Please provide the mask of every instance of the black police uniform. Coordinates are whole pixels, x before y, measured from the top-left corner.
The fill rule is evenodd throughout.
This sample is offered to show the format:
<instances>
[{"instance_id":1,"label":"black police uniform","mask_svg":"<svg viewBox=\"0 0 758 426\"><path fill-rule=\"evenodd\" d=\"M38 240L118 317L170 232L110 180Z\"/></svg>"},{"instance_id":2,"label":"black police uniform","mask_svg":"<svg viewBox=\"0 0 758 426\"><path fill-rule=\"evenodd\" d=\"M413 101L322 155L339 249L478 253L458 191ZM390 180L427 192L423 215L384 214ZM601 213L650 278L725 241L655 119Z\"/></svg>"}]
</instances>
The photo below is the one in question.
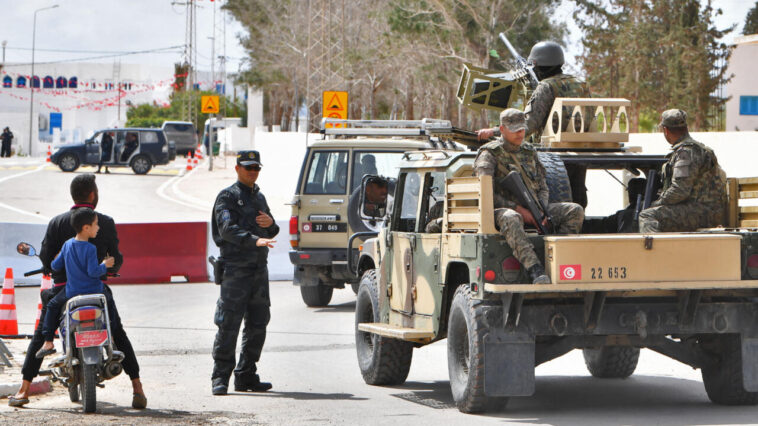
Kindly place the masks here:
<instances>
[{"instance_id":1,"label":"black police uniform","mask_svg":"<svg viewBox=\"0 0 758 426\"><path fill-rule=\"evenodd\" d=\"M65 241L75 236L76 232L70 222L71 212L75 209L81 207L95 208L90 204L76 204L70 210L55 217L49 223L41 247L39 256L45 270L52 273L53 282L58 285L41 293L42 304L41 319L45 316L48 301L65 288L65 284L67 280L65 270L55 271L50 268L53 260L60 251ZM117 273L123 262L123 258L118 247L119 242L114 221L110 216L97 212L98 222L100 229L96 237L88 241L96 246L99 263L108 255L114 256L114 266L108 269L108 273ZM115 347L125 354L125 358L122 363L124 370L132 380L139 378L139 366L131 343L123 328L118 312L115 310L111 328ZM22 370L23 379L30 381L39 374L43 360L35 357L36 352L41 348L44 341L42 334L42 322L39 323L29 344ZM105 291L112 294L110 288L105 284ZM102 280L107 279L103 275Z\"/></svg>"},{"instance_id":2,"label":"black police uniform","mask_svg":"<svg viewBox=\"0 0 758 426\"><path fill-rule=\"evenodd\" d=\"M237 182L219 193L215 201L212 218L212 235L215 243L220 249L220 261L224 264L220 293L214 319L218 329L213 348L214 367L212 377L213 394L224 394L232 371L235 375L235 389L239 391L250 390L259 390L260 383L256 367L265 341L266 327L270 318L270 305L267 263L268 247L256 247L256 241L260 238L272 238L278 234L279 228L275 222L268 228L262 228L255 222L259 212L264 212L273 218L264 196L257 185L252 188ZM241 165L260 164L260 154L256 151L240 151L236 162ZM244 318L244 324L240 359L235 369L235 348L240 326Z\"/></svg>"}]
</instances>

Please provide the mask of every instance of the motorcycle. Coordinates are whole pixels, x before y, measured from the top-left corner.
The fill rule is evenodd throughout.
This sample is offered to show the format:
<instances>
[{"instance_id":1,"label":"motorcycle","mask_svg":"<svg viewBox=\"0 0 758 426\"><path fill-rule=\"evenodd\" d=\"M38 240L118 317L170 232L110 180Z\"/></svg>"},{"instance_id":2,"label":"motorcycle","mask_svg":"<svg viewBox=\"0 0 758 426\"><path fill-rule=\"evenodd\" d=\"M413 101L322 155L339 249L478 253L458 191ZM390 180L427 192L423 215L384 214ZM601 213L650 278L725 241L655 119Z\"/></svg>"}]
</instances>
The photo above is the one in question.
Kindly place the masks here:
<instances>
[{"instance_id":1,"label":"motorcycle","mask_svg":"<svg viewBox=\"0 0 758 426\"><path fill-rule=\"evenodd\" d=\"M84 413L94 412L96 408L96 387L104 387L103 382L119 375L123 369L121 364L125 355L113 347L108 307L105 295L101 294L79 295L68 300L60 320L59 330L64 353L50 362L47 370L40 371L40 375L51 376L51 380L60 382L67 387L71 402L77 402L81 399ZM37 256L37 250L30 244L21 241L17 246L17 253L28 256ZM25 272L24 277L42 273L42 269Z\"/></svg>"}]
</instances>

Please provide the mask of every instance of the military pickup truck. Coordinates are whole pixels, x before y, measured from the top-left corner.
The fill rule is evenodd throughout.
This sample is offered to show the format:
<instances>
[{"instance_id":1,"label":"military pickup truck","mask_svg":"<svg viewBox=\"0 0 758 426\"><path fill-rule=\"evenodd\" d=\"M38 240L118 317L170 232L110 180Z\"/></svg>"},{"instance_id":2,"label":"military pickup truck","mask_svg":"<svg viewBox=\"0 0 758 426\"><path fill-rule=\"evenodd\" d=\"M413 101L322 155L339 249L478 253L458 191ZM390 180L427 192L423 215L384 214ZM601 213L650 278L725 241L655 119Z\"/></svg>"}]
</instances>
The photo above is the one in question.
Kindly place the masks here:
<instances>
[{"instance_id":1,"label":"military pickup truck","mask_svg":"<svg viewBox=\"0 0 758 426\"><path fill-rule=\"evenodd\" d=\"M528 229L529 236L551 279L551 284L533 284L494 225L492 177L474 177L471 172L476 153L441 151L406 152L399 167L393 207L386 216L386 225L374 238L364 241L355 268L361 277L355 312L356 349L360 370L366 384L401 386L410 370L413 349L447 338L449 379L452 395L460 411L472 413L506 405L508 397L532 395L535 391L535 366L581 348L589 372L597 378L620 378L632 375L638 363L640 348L648 348L700 370L709 399L721 405L758 404L758 234L757 207L740 207L738 198L758 195L758 179L729 179L728 226L689 233L638 234L633 232L621 233L607 217L586 217L582 235L540 235ZM585 133L582 126L570 125L561 132L561 107L575 108L572 120L586 107L622 112L628 100L557 99L551 114L559 123L543 135L540 157L548 172L551 201L572 201L587 205L586 170L626 171L627 177L651 178L643 196L646 205L656 190L655 174L665 162L664 156L644 155L625 147L624 114L612 112L596 134ZM435 218L441 212L441 233L427 232L426 225Z\"/></svg>"},{"instance_id":2,"label":"military pickup truck","mask_svg":"<svg viewBox=\"0 0 758 426\"><path fill-rule=\"evenodd\" d=\"M289 256L294 268L294 285L299 286L304 303L311 308L329 305L334 288L343 288L348 282L357 294L358 278L347 270L347 257L344 249L351 234L376 230L374 219L362 220L358 214L358 190L364 175L393 176L397 174L397 167L404 152L431 149L462 149L454 144L440 141L438 134L453 131L449 121L427 119L417 120L344 120L324 119L321 126L323 138L310 143L304 157L295 194L291 203L292 211L289 227L291 248ZM387 199L387 187L383 195Z\"/></svg>"}]
</instances>

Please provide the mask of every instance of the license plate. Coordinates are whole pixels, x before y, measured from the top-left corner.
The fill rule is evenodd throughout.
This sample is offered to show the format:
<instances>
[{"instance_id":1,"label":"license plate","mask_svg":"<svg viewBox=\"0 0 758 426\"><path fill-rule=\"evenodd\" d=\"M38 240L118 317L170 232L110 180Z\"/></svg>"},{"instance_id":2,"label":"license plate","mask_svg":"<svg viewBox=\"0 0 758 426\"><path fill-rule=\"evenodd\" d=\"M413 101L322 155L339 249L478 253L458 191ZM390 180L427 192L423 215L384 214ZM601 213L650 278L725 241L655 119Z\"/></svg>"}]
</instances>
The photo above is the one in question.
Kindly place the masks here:
<instances>
[{"instance_id":1,"label":"license plate","mask_svg":"<svg viewBox=\"0 0 758 426\"><path fill-rule=\"evenodd\" d=\"M347 232L347 224L343 222L333 223L314 223L312 222L303 224L303 232Z\"/></svg>"},{"instance_id":2,"label":"license plate","mask_svg":"<svg viewBox=\"0 0 758 426\"><path fill-rule=\"evenodd\" d=\"M75 332L75 339L77 348L87 347L100 346L104 345L108 338L107 330L95 330L93 331Z\"/></svg>"}]
</instances>

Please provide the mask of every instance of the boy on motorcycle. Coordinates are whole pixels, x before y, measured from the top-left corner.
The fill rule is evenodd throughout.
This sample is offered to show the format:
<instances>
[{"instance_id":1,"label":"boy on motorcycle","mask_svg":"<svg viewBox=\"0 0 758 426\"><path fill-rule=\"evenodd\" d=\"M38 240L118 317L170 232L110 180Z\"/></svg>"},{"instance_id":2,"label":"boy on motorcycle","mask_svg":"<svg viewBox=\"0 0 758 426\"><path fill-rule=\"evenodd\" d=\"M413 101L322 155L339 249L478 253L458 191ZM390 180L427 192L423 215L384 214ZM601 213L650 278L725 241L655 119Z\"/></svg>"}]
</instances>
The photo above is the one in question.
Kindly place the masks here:
<instances>
[{"instance_id":1,"label":"boy on motorcycle","mask_svg":"<svg viewBox=\"0 0 758 426\"><path fill-rule=\"evenodd\" d=\"M113 300L109 293L104 292L104 286L100 277L106 273L107 268L113 266L114 258L110 256L105 258L102 263L98 264L96 247L87 240L95 237L99 229L97 216L94 210L87 208L79 208L71 214L71 225L77 232L76 236L66 241L59 254L52 262L53 269L58 270L65 268L69 280L64 291L59 292L47 305L47 310L43 323L43 334L45 338L45 342L40 350L36 354L36 358L42 358L55 352L53 340L58 321L62 311L68 299L82 294L105 294L111 316L115 309Z\"/></svg>"}]
</instances>

